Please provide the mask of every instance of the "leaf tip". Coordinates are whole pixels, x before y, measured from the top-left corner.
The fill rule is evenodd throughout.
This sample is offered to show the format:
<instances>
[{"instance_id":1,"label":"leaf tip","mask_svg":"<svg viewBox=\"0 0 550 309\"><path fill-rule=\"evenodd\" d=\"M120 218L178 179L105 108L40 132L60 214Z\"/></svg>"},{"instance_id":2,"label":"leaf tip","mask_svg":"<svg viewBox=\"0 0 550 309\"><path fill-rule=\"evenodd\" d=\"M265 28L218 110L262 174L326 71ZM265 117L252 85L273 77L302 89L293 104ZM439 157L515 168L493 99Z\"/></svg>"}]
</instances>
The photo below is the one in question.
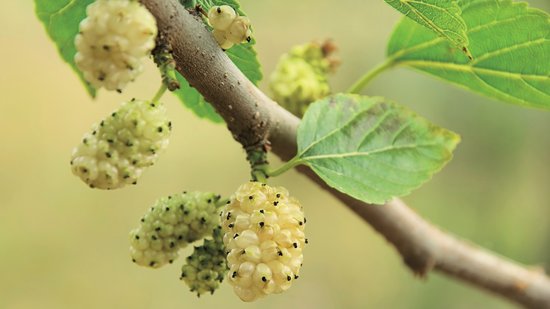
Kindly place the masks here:
<instances>
[{"instance_id":1,"label":"leaf tip","mask_svg":"<svg viewBox=\"0 0 550 309\"><path fill-rule=\"evenodd\" d=\"M458 145L462 140L462 138L460 135L453 132L449 132L451 133L451 137L450 142L451 143L450 148L451 151L454 151Z\"/></svg>"}]
</instances>

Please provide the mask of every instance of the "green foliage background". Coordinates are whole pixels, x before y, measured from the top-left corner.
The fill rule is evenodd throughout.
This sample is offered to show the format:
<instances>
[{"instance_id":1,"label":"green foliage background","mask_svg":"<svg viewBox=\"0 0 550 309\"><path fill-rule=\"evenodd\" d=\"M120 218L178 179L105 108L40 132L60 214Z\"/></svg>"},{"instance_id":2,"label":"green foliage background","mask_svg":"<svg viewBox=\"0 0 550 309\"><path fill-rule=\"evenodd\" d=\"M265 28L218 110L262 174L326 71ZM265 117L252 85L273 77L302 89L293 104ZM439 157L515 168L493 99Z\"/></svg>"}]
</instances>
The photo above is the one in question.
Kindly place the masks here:
<instances>
[{"instance_id":1,"label":"green foliage background","mask_svg":"<svg viewBox=\"0 0 550 309\"><path fill-rule=\"evenodd\" d=\"M100 91L96 102L90 99L69 66L64 64L36 18L32 1L7 1L0 12L0 115L0 308L18 309L29 308L271 308L408 308L416 309L515 308L504 301L437 274L424 281L413 278L391 246L347 209L303 177L292 172L270 182L285 185L306 207L309 244L300 278L287 293L244 305L226 284L214 295L197 299L178 278L182 257L175 265L153 270L137 267L129 261L127 236L143 212L159 197L183 190L215 190L227 197L249 177L242 150L224 127L197 118L184 108L174 95L163 98L174 126L170 147L157 164L147 172L138 186L110 192L90 190L69 172L69 152L90 126L130 97L151 98L159 85L159 78L151 62L145 73L121 95ZM550 114L498 102L466 91L406 68L398 68L382 75L367 88L366 94L383 96L407 107L436 124L460 134L463 140L454 153L454 159L428 183L405 198L406 202L435 224L522 263L550 267L550 138ZM272 1L243 0L241 4L254 24L259 56L266 77L273 71L278 57L292 46L316 38L332 37L342 47L339 55L344 61L332 84L335 91L344 91L360 76L385 58L387 38L401 15L382 1L341 0L338 5L350 10L331 10L329 1ZM550 3L545 0L530 0L531 6L550 12ZM185 256L193 251L189 248L181 254Z\"/></svg>"}]
</instances>

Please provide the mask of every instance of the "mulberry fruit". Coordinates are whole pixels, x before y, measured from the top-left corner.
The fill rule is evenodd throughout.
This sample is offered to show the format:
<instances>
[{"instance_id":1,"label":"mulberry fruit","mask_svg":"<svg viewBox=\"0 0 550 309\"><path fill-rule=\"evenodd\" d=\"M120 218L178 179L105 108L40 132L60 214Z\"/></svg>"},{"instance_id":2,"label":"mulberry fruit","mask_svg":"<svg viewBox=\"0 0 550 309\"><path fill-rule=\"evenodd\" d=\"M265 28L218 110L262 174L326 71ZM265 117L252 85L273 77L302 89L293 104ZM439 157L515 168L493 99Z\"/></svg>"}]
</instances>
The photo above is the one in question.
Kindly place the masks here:
<instances>
[{"instance_id":1,"label":"mulberry fruit","mask_svg":"<svg viewBox=\"0 0 550 309\"><path fill-rule=\"evenodd\" d=\"M208 15L208 22L211 27L219 30L223 31L227 30L237 17L237 13L233 7L226 5L220 6L214 6L209 10Z\"/></svg>"},{"instance_id":2,"label":"mulberry fruit","mask_svg":"<svg viewBox=\"0 0 550 309\"><path fill-rule=\"evenodd\" d=\"M275 70L270 76L269 85L271 97L276 102L299 118L302 118L308 106L316 100L321 99L330 94L330 88L328 82L328 76L334 69L339 62L335 59L327 57L330 53L337 49L336 45L328 41L324 44L310 43L293 47L290 53L281 56Z\"/></svg>"},{"instance_id":3,"label":"mulberry fruit","mask_svg":"<svg viewBox=\"0 0 550 309\"><path fill-rule=\"evenodd\" d=\"M307 242L304 235L305 221L302 207L296 199L290 196L287 190L281 187L272 187L256 182L250 182L241 186L233 196L222 213L222 226L225 233L223 241L226 247L228 265L230 269L227 275L228 282L232 285L236 294L245 302L250 302L268 295L281 293L289 289L293 280L298 278L303 259L302 250Z\"/></svg>"},{"instance_id":4,"label":"mulberry fruit","mask_svg":"<svg viewBox=\"0 0 550 309\"><path fill-rule=\"evenodd\" d=\"M220 47L224 50L226 50L230 48L234 45L234 43L228 40L225 36L225 31L217 30L219 29L214 29L213 32L213 34Z\"/></svg>"},{"instance_id":5,"label":"mulberry fruit","mask_svg":"<svg viewBox=\"0 0 550 309\"><path fill-rule=\"evenodd\" d=\"M250 42L252 33L250 28L251 26L250 20L244 16L238 16L238 13L230 6L225 5L223 6L213 6L208 13L208 24L214 29L213 34L220 47L224 50L231 48L235 44Z\"/></svg>"},{"instance_id":6,"label":"mulberry fruit","mask_svg":"<svg viewBox=\"0 0 550 309\"><path fill-rule=\"evenodd\" d=\"M209 293L213 294L216 289L218 288L225 277L229 269L226 262L225 247L223 243L223 232L220 225L213 231L212 240L204 239L204 245L199 247L195 247L193 254L186 259L187 264L182 267L182 274L181 278L188 286L192 292L196 292L199 298L201 294Z\"/></svg>"},{"instance_id":7,"label":"mulberry fruit","mask_svg":"<svg viewBox=\"0 0 550 309\"><path fill-rule=\"evenodd\" d=\"M155 38L157 34L156 20L148 10L137 1L127 0L98 0L88 6L86 10L88 17L81 22L79 32L75 39L75 46L78 51L75 56L75 62L77 66L84 74L85 80L97 89L104 87L108 90L116 90L120 92L129 82L134 80L143 70L143 63L155 46Z\"/></svg>"},{"instance_id":8,"label":"mulberry fruit","mask_svg":"<svg viewBox=\"0 0 550 309\"><path fill-rule=\"evenodd\" d=\"M158 160L159 155L163 153L168 145L168 140L171 130L171 122L167 119L165 107L160 103L151 103L147 101L132 100L127 102L123 102L120 108L116 110L108 117L93 125L91 132L85 134L78 146L73 149L71 157L71 168L73 173L92 188L105 189L114 189L121 188L128 184L136 184L145 170Z\"/></svg>"},{"instance_id":9,"label":"mulberry fruit","mask_svg":"<svg viewBox=\"0 0 550 309\"><path fill-rule=\"evenodd\" d=\"M235 44L242 43L250 42L251 38L251 32L250 28L251 24L248 18L243 16L241 16L236 18L227 30L226 29L225 35L228 40Z\"/></svg>"},{"instance_id":10,"label":"mulberry fruit","mask_svg":"<svg viewBox=\"0 0 550 309\"><path fill-rule=\"evenodd\" d=\"M158 268L177 259L179 255L178 251L189 244L212 234L213 230L220 224L219 214L216 210L216 203L220 197L213 193L193 192L169 196L159 199L142 218L140 222L140 227L130 232L130 254L133 261L138 265L154 268Z\"/></svg>"}]
</instances>

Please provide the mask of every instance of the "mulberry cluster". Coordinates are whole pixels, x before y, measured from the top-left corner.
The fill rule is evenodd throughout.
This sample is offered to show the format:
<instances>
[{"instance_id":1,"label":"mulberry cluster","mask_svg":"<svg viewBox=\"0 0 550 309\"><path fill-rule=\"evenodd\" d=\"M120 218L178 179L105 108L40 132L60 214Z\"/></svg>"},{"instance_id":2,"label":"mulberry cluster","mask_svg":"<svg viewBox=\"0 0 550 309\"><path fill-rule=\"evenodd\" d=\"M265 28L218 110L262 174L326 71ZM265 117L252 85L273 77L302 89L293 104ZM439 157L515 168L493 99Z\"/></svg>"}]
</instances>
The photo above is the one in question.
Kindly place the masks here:
<instances>
[{"instance_id":1,"label":"mulberry cluster","mask_svg":"<svg viewBox=\"0 0 550 309\"><path fill-rule=\"evenodd\" d=\"M196 292L199 298L201 294L209 293L213 294L220 285L229 270L226 261L225 247L223 241L223 232L221 226L213 230L212 240L204 239L204 245L199 247L195 247L193 254L186 259L187 264L182 267L182 274L181 279L185 282L192 292Z\"/></svg>"},{"instance_id":2,"label":"mulberry cluster","mask_svg":"<svg viewBox=\"0 0 550 309\"><path fill-rule=\"evenodd\" d=\"M120 92L129 82L134 80L143 70L143 63L155 46L155 38L157 34L156 20L148 10L136 0L98 0L88 6L86 10L88 17L81 22L79 33L75 39L75 46L78 52L75 56L75 62L77 66L84 74L85 80L97 89L104 87L108 90L116 90Z\"/></svg>"},{"instance_id":3,"label":"mulberry cluster","mask_svg":"<svg viewBox=\"0 0 550 309\"><path fill-rule=\"evenodd\" d=\"M159 268L168 263L172 263L179 255L178 250L187 246L187 244L211 235L213 230L221 223L216 208L216 203L220 197L214 193L193 192L169 196L159 199L142 218L140 227L130 232L130 254L133 260L137 265L155 268Z\"/></svg>"},{"instance_id":4,"label":"mulberry cluster","mask_svg":"<svg viewBox=\"0 0 550 309\"><path fill-rule=\"evenodd\" d=\"M73 149L71 157L71 168L73 173L92 188L107 189L114 189L121 188L128 184L136 184L145 170L158 160L159 155L163 153L168 146L171 124L167 117L165 107L160 103L151 103L147 101L134 100L123 103L120 108L116 110L108 117L93 125L91 132L85 134L78 146Z\"/></svg>"},{"instance_id":5,"label":"mulberry cluster","mask_svg":"<svg viewBox=\"0 0 550 309\"><path fill-rule=\"evenodd\" d=\"M271 98L293 114L300 118L302 117L310 104L319 99L321 99L330 94L330 88L328 82L329 75L338 63L338 61L327 56L338 47L329 41L322 45L314 42L302 45L294 46L289 54L285 54L281 56L275 70L270 76L269 85Z\"/></svg>"},{"instance_id":6,"label":"mulberry cluster","mask_svg":"<svg viewBox=\"0 0 550 309\"><path fill-rule=\"evenodd\" d=\"M250 182L241 186L232 197L222 213L222 226L225 232L223 241L226 247L228 265L230 269L227 277L235 292L243 301L250 302L268 295L281 293L290 288L292 282L298 278L303 259L302 250L307 242L304 235L306 220L303 213L303 208L295 198L289 196L289 192L283 187L272 187L256 182Z\"/></svg>"},{"instance_id":7,"label":"mulberry cluster","mask_svg":"<svg viewBox=\"0 0 550 309\"><path fill-rule=\"evenodd\" d=\"M239 16L235 9L227 5L221 6L213 6L208 13L208 22L211 27L214 28L213 33L216 40L222 49L226 50L230 48L235 44L250 42L251 38L251 24L249 19L244 16Z\"/></svg>"}]
</instances>

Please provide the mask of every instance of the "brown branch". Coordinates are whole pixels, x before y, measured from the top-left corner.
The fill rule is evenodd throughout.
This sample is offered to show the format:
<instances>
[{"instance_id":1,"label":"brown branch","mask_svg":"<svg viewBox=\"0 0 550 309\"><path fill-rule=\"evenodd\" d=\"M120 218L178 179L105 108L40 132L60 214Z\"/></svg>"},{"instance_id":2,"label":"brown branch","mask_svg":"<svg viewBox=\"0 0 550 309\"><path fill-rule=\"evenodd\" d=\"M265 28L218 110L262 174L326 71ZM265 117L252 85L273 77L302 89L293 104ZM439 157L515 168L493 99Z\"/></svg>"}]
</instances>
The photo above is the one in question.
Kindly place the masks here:
<instances>
[{"instance_id":1,"label":"brown branch","mask_svg":"<svg viewBox=\"0 0 550 309\"><path fill-rule=\"evenodd\" d=\"M236 67L219 47L212 35L200 18L189 13L175 0L141 0L157 19L159 29L172 44L174 57L177 63L179 72L203 95L207 102L211 103L227 123L233 137L245 147L258 144L268 138L271 143L272 151L284 160L289 160L297 153L296 134L299 119L277 105L253 85ZM403 258L406 265L417 275L424 276L431 270L436 270L492 292L530 308L550 308L550 280L542 270L529 269L446 233L423 219L400 200L396 199L384 205L370 205L354 199L329 187L308 168L302 166L297 169L319 184L349 207L394 245Z\"/></svg>"}]
</instances>

